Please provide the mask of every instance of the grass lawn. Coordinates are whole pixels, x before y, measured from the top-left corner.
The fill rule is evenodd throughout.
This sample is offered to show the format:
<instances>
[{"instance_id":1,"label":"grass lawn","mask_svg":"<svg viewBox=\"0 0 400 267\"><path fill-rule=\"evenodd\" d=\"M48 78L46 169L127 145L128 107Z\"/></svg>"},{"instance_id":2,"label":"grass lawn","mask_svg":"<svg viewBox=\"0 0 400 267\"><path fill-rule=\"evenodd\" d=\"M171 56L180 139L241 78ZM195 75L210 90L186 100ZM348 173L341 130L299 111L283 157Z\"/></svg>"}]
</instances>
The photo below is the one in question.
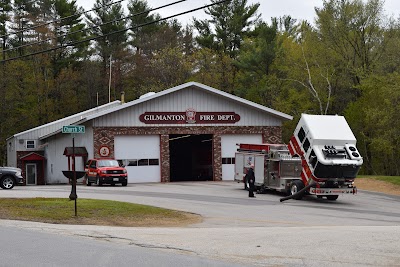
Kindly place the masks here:
<instances>
[{"instance_id":1,"label":"grass lawn","mask_svg":"<svg viewBox=\"0 0 400 267\"><path fill-rule=\"evenodd\" d=\"M137 227L170 227L179 226L179 227L201 222L201 216L199 215L144 205L122 202L105 200L87 199L77 199L77 216L75 216L75 202L68 199L60 198L0 198L0 219L34 221L39 222L61 224L90 225L124 226Z\"/></svg>"}]
</instances>

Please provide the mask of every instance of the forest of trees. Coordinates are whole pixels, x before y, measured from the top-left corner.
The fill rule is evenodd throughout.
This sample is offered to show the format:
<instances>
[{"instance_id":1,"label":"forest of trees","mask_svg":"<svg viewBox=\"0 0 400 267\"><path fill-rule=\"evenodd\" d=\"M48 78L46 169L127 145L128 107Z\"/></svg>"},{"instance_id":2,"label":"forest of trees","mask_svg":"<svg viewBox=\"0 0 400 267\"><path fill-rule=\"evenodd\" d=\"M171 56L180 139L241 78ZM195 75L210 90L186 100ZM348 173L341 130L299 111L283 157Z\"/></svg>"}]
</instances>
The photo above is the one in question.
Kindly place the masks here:
<instances>
[{"instance_id":1,"label":"forest of trees","mask_svg":"<svg viewBox=\"0 0 400 267\"><path fill-rule=\"evenodd\" d=\"M315 8L315 22L297 20L288 15L263 22L258 11L259 4L249 4L247 0L232 0L205 8L209 18L205 20L194 19L186 26L174 19L165 20L144 0L113 1L109 0L97 0L89 13L76 5L76 0L0 0L0 60L0 150L3 163L6 152L6 139L14 134L120 98L120 94L124 90L126 100L130 101L149 91L157 92L190 81L199 82L291 115L295 118L284 125L284 142L288 141L301 114L336 114L345 116L357 138L357 145L364 159L363 174L400 175L400 42L400 18L388 17L383 10L383 0L324 0L321 8ZM214 4L220 0L210 0Z\"/></svg>"}]
</instances>

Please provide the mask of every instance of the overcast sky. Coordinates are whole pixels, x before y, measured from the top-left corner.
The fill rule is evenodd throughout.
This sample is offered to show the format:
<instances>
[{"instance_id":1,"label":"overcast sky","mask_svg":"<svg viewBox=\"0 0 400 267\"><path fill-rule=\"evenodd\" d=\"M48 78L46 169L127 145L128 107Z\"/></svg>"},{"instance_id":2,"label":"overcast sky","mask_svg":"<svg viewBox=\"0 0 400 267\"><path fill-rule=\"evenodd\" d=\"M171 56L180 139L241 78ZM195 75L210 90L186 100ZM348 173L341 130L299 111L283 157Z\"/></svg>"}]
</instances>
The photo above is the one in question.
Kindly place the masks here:
<instances>
[{"instance_id":1,"label":"overcast sky","mask_svg":"<svg viewBox=\"0 0 400 267\"><path fill-rule=\"evenodd\" d=\"M262 16L263 20L269 23L272 16L273 17L280 17L284 15L289 15L293 18L300 20L305 19L310 22L314 21L315 14L314 7L322 7L323 0L278 0L280 1L272 0L248 0L249 3L260 3L259 12ZM168 8L161 9L156 12L162 15L161 16L166 17L212 3L210 0L187 0L187 1L174 5ZM384 7L387 15L393 16L398 19L400 15L400 0L386 0ZM178 20L184 25L192 21L192 17L195 17L199 19L203 19L207 18L203 10L200 10L195 12L177 17ZM150 7L154 8L171 3L176 2L176 0L147 0L147 2ZM77 4L87 10L92 9L95 2L95 0L77 0ZM123 4L128 3L128 0L124 0Z\"/></svg>"}]
</instances>

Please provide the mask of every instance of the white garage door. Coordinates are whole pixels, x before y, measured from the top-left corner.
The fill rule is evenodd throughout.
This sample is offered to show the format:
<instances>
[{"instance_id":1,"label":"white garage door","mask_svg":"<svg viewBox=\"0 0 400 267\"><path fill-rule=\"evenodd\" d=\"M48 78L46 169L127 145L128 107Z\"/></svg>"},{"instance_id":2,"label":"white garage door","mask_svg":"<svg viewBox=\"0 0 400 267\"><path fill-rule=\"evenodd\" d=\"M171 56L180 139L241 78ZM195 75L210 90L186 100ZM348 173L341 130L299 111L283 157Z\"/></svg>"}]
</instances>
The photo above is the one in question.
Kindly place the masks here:
<instances>
[{"instance_id":1,"label":"white garage door","mask_svg":"<svg viewBox=\"0 0 400 267\"><path fill-rule=\"evenodd\" d=\"M237 150L236 144L239 143L262 144L262 134L250 134L248 135L221 135L221 143L222 165L222 180L234 180L234 163L235 153Z\"/></svg>"},{"instance_id":2,"label":"white garage door","mask_svg":"<svg viewBox=\"0 0 400 267\"><path fill-rule=\"evenodd\" d=\"M115 136L114 144L115 148L115 158L118 160L122 160L125 165L128 172L128 183L161 182L160 157L160 137L157 135L146 135L144 136Z\"/></svg>"}]
</instances>

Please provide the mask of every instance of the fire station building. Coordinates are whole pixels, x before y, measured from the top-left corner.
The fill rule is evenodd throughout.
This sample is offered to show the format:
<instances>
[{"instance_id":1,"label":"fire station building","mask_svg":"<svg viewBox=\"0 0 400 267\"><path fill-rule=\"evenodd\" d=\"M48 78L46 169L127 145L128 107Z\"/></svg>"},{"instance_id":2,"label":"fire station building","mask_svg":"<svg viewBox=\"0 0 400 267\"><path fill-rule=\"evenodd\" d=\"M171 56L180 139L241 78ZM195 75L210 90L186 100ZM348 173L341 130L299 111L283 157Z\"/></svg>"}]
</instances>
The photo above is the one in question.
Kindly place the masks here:
<instances>
[{"instance_id":1,"label":"fire station building","mask_svg":"<svg viewBox=\"0 0 400 267\"><path fill-rule=\"evenodd\" d=\"M72 170L73 156L75 154L75 170L82 171L87 160L91 158L115 158L125 165L128 172L128 183L192 181L217 181L234 179L234 162L237 143L281 143L281 125L286 120L292 120L291 116L199 83L190 82L158 93L149 93L136 100L126 103L122 99L19 133L7 139L8 166L18 167L22 169L26 184L56 184L69 182L62 174L62 170ZM71 125L84 126L84 133L67 134L62 132L62 127Z\"/></svg>"}]
</instances>

